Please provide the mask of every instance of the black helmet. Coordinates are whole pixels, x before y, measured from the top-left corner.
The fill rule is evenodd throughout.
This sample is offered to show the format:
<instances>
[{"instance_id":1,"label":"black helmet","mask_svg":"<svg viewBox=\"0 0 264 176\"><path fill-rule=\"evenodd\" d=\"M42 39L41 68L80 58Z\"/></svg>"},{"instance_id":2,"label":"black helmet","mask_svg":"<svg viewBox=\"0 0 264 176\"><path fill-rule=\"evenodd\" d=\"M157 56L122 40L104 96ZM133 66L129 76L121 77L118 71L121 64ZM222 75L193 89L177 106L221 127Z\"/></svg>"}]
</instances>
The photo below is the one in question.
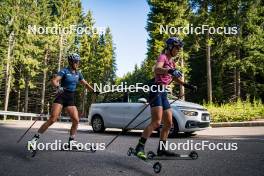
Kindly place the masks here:
<instances>
[{"instance_id":1,"label":"black helmet","mask_svg":"<svg viewBox=\"0 0 264 176\"><path fill-rule=\"evenodd\" d=\"M167 39L166 44L166 49L170 49L169 50L173 49L173 47L178 46L181 48L185 45L184 44L181 39L180 39L176 37L169 37L171 38Z\"/></svg>"},{"instance_id":2,"label":"black helmet","mask_svg":"<svg viewBox=\"0 0 264 176\"><path fill-rule=\"evenodd\" d=\"M68 56L68 62L74 63L75 62L79 62L80 60L80 56L78 54L74 53L70 54Z\"/></svg>"}]
</instances>

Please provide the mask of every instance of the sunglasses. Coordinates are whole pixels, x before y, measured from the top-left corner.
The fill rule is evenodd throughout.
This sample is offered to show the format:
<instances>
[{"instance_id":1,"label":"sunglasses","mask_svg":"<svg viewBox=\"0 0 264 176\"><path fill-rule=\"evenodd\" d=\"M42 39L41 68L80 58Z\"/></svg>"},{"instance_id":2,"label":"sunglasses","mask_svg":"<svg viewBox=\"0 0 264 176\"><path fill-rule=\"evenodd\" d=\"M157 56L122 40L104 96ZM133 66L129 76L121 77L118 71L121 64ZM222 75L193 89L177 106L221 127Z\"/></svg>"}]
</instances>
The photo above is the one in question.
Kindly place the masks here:
<instances>
[{"instance_id":1,"label":"sunglasses","mask_svg":"<svg viewBox=\"0 0 264 176\"><path fill-rule=\"evenodd\" d=\"M180 51L181 47L177 45L173 47L177 48L178 51L179 49Z\"/></svg>"},{"instance_id":2,"label":"sunglasses","mask_svg":"<svg viewBox=\"0 0 264 176\"><path fill-rule=\"evenodd\" d=\"M75 60L73 61L71 62L75 64L80 64L80 61Z\"/></svg>"}]
</instances>

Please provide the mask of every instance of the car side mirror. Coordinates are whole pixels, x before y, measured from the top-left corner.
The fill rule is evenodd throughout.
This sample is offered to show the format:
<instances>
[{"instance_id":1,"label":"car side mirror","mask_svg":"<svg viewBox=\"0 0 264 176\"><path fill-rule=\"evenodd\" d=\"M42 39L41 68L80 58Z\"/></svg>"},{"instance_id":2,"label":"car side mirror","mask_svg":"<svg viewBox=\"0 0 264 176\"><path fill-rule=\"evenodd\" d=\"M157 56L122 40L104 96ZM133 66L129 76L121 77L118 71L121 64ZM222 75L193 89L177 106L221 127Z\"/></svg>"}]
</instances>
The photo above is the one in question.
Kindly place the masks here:
<instances>
[{"instance_id":1,"label":"car side mirror","mask_svg":"<svg viewBox=\"0 0 264 176\"><path fill-rule=\"evenodd\" d=\"M147 103L147 100L144 98L139 98L138 101L140 103Z\"/></svg>"}]
</instances>

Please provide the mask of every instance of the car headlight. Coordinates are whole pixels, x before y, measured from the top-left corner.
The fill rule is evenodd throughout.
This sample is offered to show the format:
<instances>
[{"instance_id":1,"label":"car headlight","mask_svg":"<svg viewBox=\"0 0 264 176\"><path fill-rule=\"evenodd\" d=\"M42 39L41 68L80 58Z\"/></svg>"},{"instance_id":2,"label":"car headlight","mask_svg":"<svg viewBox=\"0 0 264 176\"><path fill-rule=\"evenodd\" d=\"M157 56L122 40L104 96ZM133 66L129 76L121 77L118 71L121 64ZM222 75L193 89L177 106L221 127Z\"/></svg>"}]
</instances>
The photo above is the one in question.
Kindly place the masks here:
<instances>
[{"instance_id":1,"label":"car headlight","mask_svg":"<svg viewBox=\"0 0 264 176\"><path fill-rule=\"evenodd\" d=\"M198 114L199 113L195 111L181 110L182 113L187 116L197 116Z\"/></svg>"}]
</instances>

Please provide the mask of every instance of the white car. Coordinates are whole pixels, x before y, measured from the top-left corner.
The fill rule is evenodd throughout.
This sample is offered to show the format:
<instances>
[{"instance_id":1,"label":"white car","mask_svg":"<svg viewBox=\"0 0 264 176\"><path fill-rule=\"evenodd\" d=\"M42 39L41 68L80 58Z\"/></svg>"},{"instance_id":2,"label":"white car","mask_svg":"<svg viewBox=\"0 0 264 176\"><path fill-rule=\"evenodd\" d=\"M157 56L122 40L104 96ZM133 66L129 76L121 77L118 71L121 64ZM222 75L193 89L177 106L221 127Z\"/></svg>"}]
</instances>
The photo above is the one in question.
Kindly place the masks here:
<instances>
[{"instance_id":1,"label":"white car","mask_svg":"<svg viewBox=\"0 0 264 176\"><path fill-rule=\"evenodd\" d=\"M144 93L143 90L139 93L135 93L127 92L123 93L117 92L111 92L104 94L98 96L97 102L92 104L89 111L88 120L89 123L92 127L94 132L104 132L106 128L116 128L123 129L146 105L147 107L138 117L138 118L125 129L127 131L133 129L142 130L149 124L151 119L150 108L148 105L146 97L147 97L147 93ZM171 137L175 137L179 132L183 132L187 134L191 134L196 131L202 130L208 128L210 124L210 115L208 111L201 105L180 100L178 100L171 104L173 115L173 122L174 122L169 135ZM160 128L156 130L159 132ZM171 103L174 100L170 100Z\"/></svg>"}]
</instances>

